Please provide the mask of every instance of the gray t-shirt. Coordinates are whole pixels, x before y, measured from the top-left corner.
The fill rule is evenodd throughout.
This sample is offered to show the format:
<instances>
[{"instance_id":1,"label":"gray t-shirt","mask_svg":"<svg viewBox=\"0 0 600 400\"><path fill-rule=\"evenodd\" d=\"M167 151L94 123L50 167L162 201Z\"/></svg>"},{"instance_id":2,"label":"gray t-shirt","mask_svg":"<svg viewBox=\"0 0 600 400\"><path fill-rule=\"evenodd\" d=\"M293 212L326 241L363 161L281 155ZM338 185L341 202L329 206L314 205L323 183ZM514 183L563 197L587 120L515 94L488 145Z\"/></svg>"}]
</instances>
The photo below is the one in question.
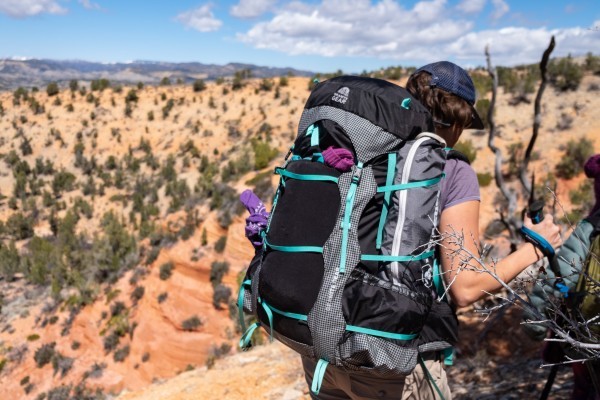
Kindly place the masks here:
<instances>
[{"instance_id":1,"label":"gray t-shirt","mask_svg":"<svg viewBox=\"0 0 600 400\"><path fill-rule=\"evenodd\" d=\"M470 165L463 161L456 159L448 159L444 168L445 177L442 181L440 195L440 202L442 211L447 208L467 201L480 201L480 195L479 186L476 173Z\"/></svg>"}]
</instances>

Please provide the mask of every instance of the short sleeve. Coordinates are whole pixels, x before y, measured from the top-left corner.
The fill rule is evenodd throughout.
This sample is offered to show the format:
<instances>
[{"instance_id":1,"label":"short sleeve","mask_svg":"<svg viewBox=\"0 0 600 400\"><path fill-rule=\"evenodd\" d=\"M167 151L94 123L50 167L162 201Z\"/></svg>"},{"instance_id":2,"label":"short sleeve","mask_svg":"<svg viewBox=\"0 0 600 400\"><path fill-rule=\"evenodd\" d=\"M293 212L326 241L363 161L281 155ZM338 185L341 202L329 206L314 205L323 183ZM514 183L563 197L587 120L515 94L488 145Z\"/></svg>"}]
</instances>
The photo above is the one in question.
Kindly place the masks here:
<instances>
[{"instance_id":1,"label":"short sleeve","mask_svg":"<svg viewBox=\"0 0 600 400\"><path fill-rule=\"evenodd\" d=\"M479 186L476 173L470 165L462 160L454 159L447 160L444 170L445 176L442 182L440 197L441 211L452 206L468 201L480 201L480 195Z\"/></svg>"}]
</instances>

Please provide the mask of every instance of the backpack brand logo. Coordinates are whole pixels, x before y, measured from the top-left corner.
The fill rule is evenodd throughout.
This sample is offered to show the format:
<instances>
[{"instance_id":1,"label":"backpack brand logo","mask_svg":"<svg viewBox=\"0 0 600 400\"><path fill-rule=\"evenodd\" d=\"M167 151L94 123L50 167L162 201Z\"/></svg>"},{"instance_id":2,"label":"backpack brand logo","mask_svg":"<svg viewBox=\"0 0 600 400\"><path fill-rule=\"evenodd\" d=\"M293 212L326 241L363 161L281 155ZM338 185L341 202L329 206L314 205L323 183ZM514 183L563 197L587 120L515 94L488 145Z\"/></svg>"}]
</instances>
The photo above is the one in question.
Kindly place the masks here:
<instances>
[{"instance_id":1,"label":"backpack brand logo","mask_svg":"<svg viewBox=\"0 0 600 400\"><path fill-rule=\"evenodd\" d=\"M341 87L332 97L332 101L338 102L344 105L347 101L349 96L350 90L348 87Z\"/></svg>"}]
</instances>

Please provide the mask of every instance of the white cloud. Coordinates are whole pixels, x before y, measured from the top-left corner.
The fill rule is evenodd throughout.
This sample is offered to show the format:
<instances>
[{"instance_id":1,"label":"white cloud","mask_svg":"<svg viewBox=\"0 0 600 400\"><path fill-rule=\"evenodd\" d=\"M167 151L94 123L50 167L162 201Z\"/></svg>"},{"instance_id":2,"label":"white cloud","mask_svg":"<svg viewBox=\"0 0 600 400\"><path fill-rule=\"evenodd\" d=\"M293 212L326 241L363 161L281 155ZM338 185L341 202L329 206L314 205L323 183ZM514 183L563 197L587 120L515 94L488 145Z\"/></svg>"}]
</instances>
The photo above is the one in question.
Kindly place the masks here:
<instances>
[{"instance_id":1,"label":"white cloud","mask_svg":"<svg viewBox=\"0 0 600 400\"><path fill-rule=\"evenodd\" d=\"M24 18L46 13L53 14L63 14L67 12L67 10L59 5L57 1L53 0L0 0L0 13L3 13L15 18Z\"/></svg>"},{"instance_id":2,"label":"white cloud","mask_svg":"<svg viewBox=\"0 0 600 400\"><path fill-rule=\"evenodd\" d=\"M211 4L206 4L198 8L181 13L175 19L187 27L203 32L217 31L222 25L222 21L216 18L215 17L211 10L212 6Z\"/></svg>"},{"instance_id":3,"label":"white cloud","mask_svg":"<svg viewBox=\"0 0 600 400\"><path fill-rule=\"evenodd\" d=\"M374 4L369 0L323 0L318 6L309 7L306 3L296 2L279 10L271 20L257 23L248 32L238 35L239 39L257 48L277 50L289 54L315 54L327 56L360 56L388 58L401 58L414 47L427 47L443 41L452 42L468 32L473 24L469 21L451 18L446 15L445 0L420 1L411 9L404 9L397 1L383 0Z\"/></svg>"},{"instance_id":4,"label":"white cloud","mask_svg":"<svg viewBox=\"0 0 600 400\"><path fill-rule=\"evenodd\" d=\"M492 0L492 2L494 6L494 10L491 15L492 19L496 20L500 18L506 14L509 10L509 7L507 3L503 0Z\"/></svg>"},{"instance_id":5,"label":"white cloud","mask_svg":"<svg viewBox=\"0 0 600 400\"><path fill-rule=\"evenodd\" d=\"M587 27L560 29L513 27L475 31L473 21L465 17L465 12L457 13L455 5L448 5L445 0L433 0L417 2L412 8L404 8L398 1L384 0L375 3L369 0L322 0L316 6L308 2L292 2L275 11L271 19L257 23L246 32L238 34L238 39L256 48L273 50L292 55L318 55L328 57L350 56L397 60L401 63L422 63L446 59L475 66L485 64L484 48L489 43L493 64L498 65L512 65L538 62L552 35L556 36L557 46L552 56L561 56L569 53L582 54L600 47L600 33ZM497 15L508 12L508 6L501 0L493 0ZM469 2L470 9L475 11L474 2ZM467 8L467 0L460 4Z\"/></svg>"},{"instance_id":6,"label":"white cloud","mask_svg":"<svg viewBox=\"0 0 600 400\"><path fill-rule=\"evenodd\" d=\"M231 7L230 12L234 17L241 18L255 18L261 15L270 10L277 0L240 0L238 4Z\"/></svg>"},{"instance_id":7,"label":"white cloud","mask_svg":"<svg viewBox=\"0 0 600 400\"><path fill-rule=\"evenodd\" d=\"M458 10L467 14L476 14L482 11L486 4L487 0L462 0L457 6Z\"/></svg>"},{"instance_id":8,"label":"white cloud","mask_svg":"<svg viewBox=\"0 0 600 400\"><path fill-rule=\"evenodd\" d=\"M79 3L85 8L89 10L100 10L102 9L100 5L91 1L92 0L78 0Z\"/></svg>"}]
</instances>

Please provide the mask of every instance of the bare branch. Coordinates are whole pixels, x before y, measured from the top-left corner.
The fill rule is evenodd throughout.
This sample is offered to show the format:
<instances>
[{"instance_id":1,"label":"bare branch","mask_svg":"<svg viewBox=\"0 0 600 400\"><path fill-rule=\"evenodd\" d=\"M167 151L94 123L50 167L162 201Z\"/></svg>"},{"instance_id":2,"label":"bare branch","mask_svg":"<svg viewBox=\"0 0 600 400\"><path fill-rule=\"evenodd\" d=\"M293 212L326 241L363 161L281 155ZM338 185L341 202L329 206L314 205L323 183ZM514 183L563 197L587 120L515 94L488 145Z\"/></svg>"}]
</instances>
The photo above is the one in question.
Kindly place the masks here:
<instances>
[{"instance_id":1,"label":"bare branch","mask_svg":"<svg viewBox=\"0 0 600 400\"><path fill-rule=\"evenodd\" d=\"M533 188L527 178L527 171L532 152L536 141L541 123L541 101L547 82L547 66L551 52L552 52L555 46L555 39L553 35L548 47L544 52L540 63L541 81L535 101L534 106L534 116L533 131L521 165L519 174L520 180L526 192L530 194Z\"/></svg>"}]
</instances>

